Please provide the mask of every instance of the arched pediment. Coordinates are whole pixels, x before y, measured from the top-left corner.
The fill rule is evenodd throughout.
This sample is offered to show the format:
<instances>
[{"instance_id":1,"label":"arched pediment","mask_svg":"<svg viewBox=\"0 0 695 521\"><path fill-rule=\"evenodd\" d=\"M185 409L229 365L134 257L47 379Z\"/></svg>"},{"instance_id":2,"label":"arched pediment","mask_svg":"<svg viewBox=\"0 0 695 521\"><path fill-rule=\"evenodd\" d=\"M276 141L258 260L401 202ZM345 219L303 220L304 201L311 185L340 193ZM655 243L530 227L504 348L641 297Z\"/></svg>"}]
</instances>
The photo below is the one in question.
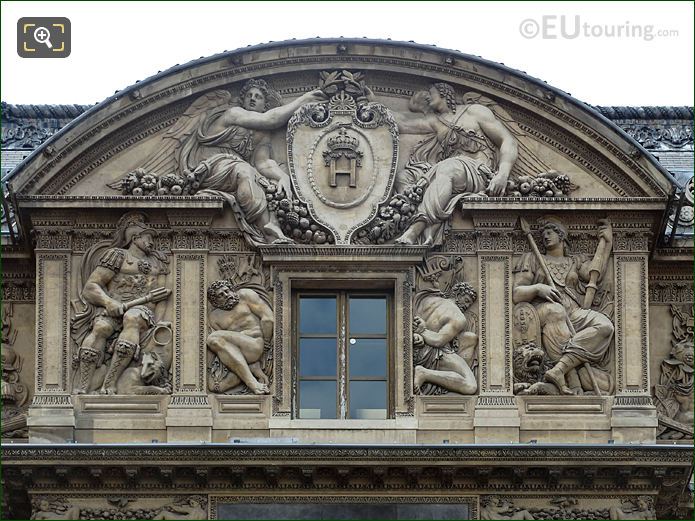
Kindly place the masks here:
<instances>
[{"instance_id":1,"label":"arched pediment","mask_svg":"<svg viewBox=\"0 0 695 521\"><path fill-rule=\"evenodd\" d=\"M516 141L518 152L510 180L518 183L506 189L505 197L528 196L528 188L518 178L528 173L532 178L550 171L566 175L574 188L558 192L564 200L629 200L649 198L650 204L665 203L673 188L669 175L637 142L593 108L536 79L502 65L460 53L417 44L363 39L319 39L272 43L227 52L174 67L127 88L84 113L47 141L18 167L11 181L12 190L21 197L46 196L110 196L120 194L112 188L129 172L148 165L160 168L178 162L179 174L184 175L181 157L184 141L197 131L201 115L236 104L241 87L250 79L263 79L282 96L285 105L323 84L326 73L345 71L360 73L361 83L370 93L370 101L414 117L412 96L438 82L452 86L457 107L483 106L473 121L489 116L495 124L502 124ZM273 158L284 168L293 166L286 149L290 139L285 124L274 126L270 140ZM404 133L403 126L393 140L398 149L396 171L404 169L422 135ZM546 183L547 191L533 192L529 195L550 196L555 187ZM455 126L458 119L451 117L448 124ZM481 139L489 138L483 130ZM295 156L303 154L295 148ZM178 140L172 147L172 137Z\"/></svg>"}]
</instances>

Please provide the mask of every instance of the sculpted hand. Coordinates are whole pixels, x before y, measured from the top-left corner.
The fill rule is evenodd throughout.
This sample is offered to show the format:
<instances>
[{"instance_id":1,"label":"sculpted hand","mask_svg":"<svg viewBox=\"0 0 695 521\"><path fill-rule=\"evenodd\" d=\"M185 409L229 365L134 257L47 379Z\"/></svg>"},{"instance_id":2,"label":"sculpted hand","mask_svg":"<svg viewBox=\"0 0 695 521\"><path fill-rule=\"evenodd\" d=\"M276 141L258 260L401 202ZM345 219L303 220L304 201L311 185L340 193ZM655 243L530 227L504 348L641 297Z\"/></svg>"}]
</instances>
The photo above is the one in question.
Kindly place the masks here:
<instances>
[{"instance_id":1,"label":"sculpted hand","mask_svg":"<svg viewBox=\"0 0 695 521\"><path fill-rule=\"evenodd\" d=\"M418 348L424 345L425 343L423 338L420 334L416 333L413 336L413 346L417 348Z\"/></svg>"},{"instance_id":2,"label":"sculpted hand","mask_svg":"<svg viewBox=\"0 0 695 521\"><path fill-rule=\"evenodd\" d=\"M325 101L329 98L319 89L317 89L304 94L301 97L304 103L319 102Z\"/></svg>"},{"instance_id":3,"label":"sculpted hand","mask_svg":"<svg viewBox=\"0 0 695 521\"><path fill-rule=\"evenodd\" d=\"M507 178L497 173L491 180L485 192L491 196L503 196L506 190L507 184Z\"/></svg>"},{"instance_id":4,"label":"sculpted hand","mask_svg":"<svg viewBox=\"0 0 695 521\"><path fill-rule=\"evenodd\" d=\"M413 317L413 322L414 332L420 334L424 332L426 328L426 325L424 321L421 317L417 316Z\"/></svg>"},{"instance_id":5,"label":"sculpted hand","mask_svg":"<svg viewBox=\"0 0 695 521\"><path fill-rule=\"evenodd\" d=\"M559 291L546 284L536 284L536 293L537 297L546 300L550 302L554 302L561 303L561 296Z\"/></svg>"},{"instance_id":6,"label":"sculpted hand","mask_svg":"<svg viewBox=\"0 0 695 521\"><path fill-rule=\"evenodd\" d=\"M277 181L277 185L279 193L282 194L284 193L287 198L292 198L292 190L290 177L287 175L280 177Z\"/></svg>"},{"instance_id":7,"label":"sculpted hand","mask_svg":"<svg viewBox=\"0 0 695 521\"><path fill-rule=\"evenodd\" d=\"M123 304L115 299L110 299L104 304L105 311L107 316L114 317L118 317L122 316L125 312L123 308Z\"/></svg>"}]
</instances>

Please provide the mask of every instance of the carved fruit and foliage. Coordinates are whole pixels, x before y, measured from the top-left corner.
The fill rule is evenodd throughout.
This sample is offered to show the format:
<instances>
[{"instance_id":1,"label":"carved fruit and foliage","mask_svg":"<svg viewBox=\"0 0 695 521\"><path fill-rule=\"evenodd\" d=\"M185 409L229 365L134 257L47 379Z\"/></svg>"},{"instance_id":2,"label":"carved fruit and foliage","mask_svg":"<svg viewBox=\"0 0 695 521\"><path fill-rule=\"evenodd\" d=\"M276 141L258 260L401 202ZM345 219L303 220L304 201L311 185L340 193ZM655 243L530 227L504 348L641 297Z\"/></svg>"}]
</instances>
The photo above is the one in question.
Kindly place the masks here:
<instances>
[{"instance_id":1,"label":"carved fruit and foliage","mask_svg":"<svg viewBox=\"0 0 695 521\"><path fill-rule=\"evenodd\" d=\"M411 150L405 166L397 172L393 196L386 205L380 207L377 218L358 232L355 243L378 244L389 243L438 245L442 243L449 219L457 207L466 208L466 199L493 196L531 197L567 197L576 187L567 175L553 169L525 144L525 133L501 106L492 100L474 92L466 93L460 103L453 86L445 83L433 83L427 91L415 92L409 103L409 112L392 111L400 134L414 134L424 136Z\"/></svg>"},{"instance_id":2,"label":"carved fruit and foliage","mask_svg":"<svg viewBox=\"0 0 695 521\"><path fill-rule=\"evenodd\" d=\"M252 254L240 255L226 255L218 260L219 273L223 278L212 283L208 288L208 300L210 304L209 324L212 331L206 339L209 352L208 387L212 393L237 394L269 394L272 375L272 344L274 323L270 296L265 284L264 275L257 257Z\"/></svg>"},{"instance_id":3,"label":"carved fruit and foliage","mask_svg":"<svg viewBox=\"0 0 695 521\"><path fill-rule=\"evenodd\" d=\"M147 216L140 212L129 212L120 218L112 239L96 243L83 256L81 264L82 287L78 300L72 301L75 313L71 321L71 334L74 344L73 368L75 372L72 393L129 394L167 394L172 392L170 369L172 357L172 333L170 323L163 320L171 290L166 287L169 261L168 254L154 249L154 242L157 232L149 226Z\"/></svg>"},{"instance_id":4,"label":"carved fruit and foliage","mask_svg":"<svg viewBox=\"0 0 695 521\"><path fill-rule=\"evenodd\" d=\"M626 519L643 520L656 519L653 498L649 496L641 496L620 499L618 505L596 507L582 505L587 500L581 500L576 497L558 496L540 502L533 498L528 501L495 495L481 496L481 503L480 519L487 520L500 520L504 519L517 520L575 520ZM603 498L601 502L607 502Z\"/></svg>"},{"instance_id":5,"label":"carved fruit and foliage","mask_svg":"<svg viewBox=\"0 0 695 521\"><path fill-rule=\"evenodd\" d=\"M546 217L539 222L541 245L537 245L529 225L522 216L520 223L522 231L526 235L531 251L522 255L514 270L513 295L513 365L515 394L611 394L614 389L614 380L610 367L612 353L614 327L611 316L612 303L606 274L612 249L612 228L607 220L600 221L597 233L599 239L596 251L591 254L568 254L569 242L567 227L558 218Z\"/></svg>"},{"instance_id":6,"label":"carved fruit and foliage","mask_svg":"<svg viewBox=\"0 0 695 521\"><path fill-rule=\"evenodd\" d=\"M396 111L376 102L363 71L321 71L317 89L286 103L267 81L253 78L241 86L237 100L226 90L211 91L197 98L163 137L160 148L142 165L108 186L128 196L219 196L227 202L251 245L278 243L325 244L441 244L450 218L456 207L464 208L466 198L492 196L566 198L576 188L568 175L552 168L527 145L527 135L500 104L473 91L460 96L450 84L436 83L412 96L407 112ZM395 173L401 133L422 136L409 152L403 169ZM273 132L286 130L287 156L272 149Z\"/></svg>"},{"instance_id":7,"label":"carved fruit and foliage","mask_svg":"<svg viewBox=\"0 0 695 521\"><path fill-rule=\"evenodd\" d=\"M477 364L477 349L476 316L468 309L477 300L477 293L471 285L462 280L463 260L461 256L431 255L418 270L417 292L414 298L413 307L415 315L413 321L413 331L414 393L422 395L442 395L450 392L465 395L474 394L477 390L477 381L474 371Z\"/></svg>"},{"instance_id":8,"label":"carved fruit and foliage","mask_svg":"<svg viewBox=\"0 0 695 521\"><path fill-rule=\"evenodd\" d=\"M673 317L672 326L672 348L668 357L661 362L659 381L654 387L653 394L659 417L659 424L657 435L658 439L693 439L693 327L694 321L692 303L685 306L672 304L670 308Z\"/></svg>"},{"instance_id":9,"label":"carved fruit and foliage","mask_svg":"<svg viewBox=\"0 0 695 521\"><path fill-rule=\"evenodd\" d=\"M32 501L32 519L97 520L120 520L135 519L158 520L199 520L208 519L207 504L207 499L204 495L180 496L161 505L153 507L150 503L157 502L145 497L146 505L141 499L116 496L109 496L104 499L98 498L92 501L83 499L76 500L43 496L35 497Z\"/></svg>"}]
</instances>

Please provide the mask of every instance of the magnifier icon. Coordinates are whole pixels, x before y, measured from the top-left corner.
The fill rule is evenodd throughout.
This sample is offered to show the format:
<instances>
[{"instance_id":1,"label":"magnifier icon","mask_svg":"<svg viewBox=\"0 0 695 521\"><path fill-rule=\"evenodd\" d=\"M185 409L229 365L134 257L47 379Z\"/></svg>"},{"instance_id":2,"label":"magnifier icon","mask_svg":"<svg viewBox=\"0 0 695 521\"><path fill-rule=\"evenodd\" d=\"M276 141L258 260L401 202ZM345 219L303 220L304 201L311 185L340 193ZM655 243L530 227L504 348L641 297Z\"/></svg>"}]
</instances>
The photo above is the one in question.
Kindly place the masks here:
<instances>
[{"instance_id":1,"label":"magnifier icon","mask_svg":"<svg viewBox=\"0 0 695 521\"><path fill-rule=\"evenodd\" d=\"M46 45L50 49L54 48L53 47L50 41L50 36L51 38L50 32L46 27L40 26L35 29L33 34L34 38L38 43L42 43Z\"/></svg>"}]
</instances>

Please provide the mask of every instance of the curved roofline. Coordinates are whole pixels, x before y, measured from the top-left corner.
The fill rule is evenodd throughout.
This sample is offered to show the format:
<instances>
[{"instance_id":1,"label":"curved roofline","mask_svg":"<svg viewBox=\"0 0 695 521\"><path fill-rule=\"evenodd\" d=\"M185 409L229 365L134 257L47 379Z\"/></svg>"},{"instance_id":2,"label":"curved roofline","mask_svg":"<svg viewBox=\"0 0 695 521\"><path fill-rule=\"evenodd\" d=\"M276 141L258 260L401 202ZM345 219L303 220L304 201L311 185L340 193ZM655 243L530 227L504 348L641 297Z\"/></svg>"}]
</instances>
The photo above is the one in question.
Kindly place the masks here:
<instances>
[{"instance_id":1,"label":"curved roofline","mask_svg":"<svg viewBox=\"0 0 695 521\"><path fill-rule=\"evenodd\" d=\"M247 46L192 60L183 64L177 64L165 70L139 81L121 90L117 90L113 95L91 107L54 134L17 165L11 174L2 181L8 182L31 161L52 143L86 119L109 104L138 89L186 69L212 62L236 54L296 45L340 43L371 44L410 48L419 50L440 52L451 57L473 62L492 68L497 68L539 87L550 91L566 99L578 108L587 112L598 119L635 147L658 170L669 180L673 187L679 186L676 179L637 141L595 107L575 98L570 94L520 70L514 69L503 64L474 55L464 53L460 51L438 47L432 44L419 44L412 41L407 42L387 39L334 37L326 38L293 39Z\"/></svg>"}]
</instances>

